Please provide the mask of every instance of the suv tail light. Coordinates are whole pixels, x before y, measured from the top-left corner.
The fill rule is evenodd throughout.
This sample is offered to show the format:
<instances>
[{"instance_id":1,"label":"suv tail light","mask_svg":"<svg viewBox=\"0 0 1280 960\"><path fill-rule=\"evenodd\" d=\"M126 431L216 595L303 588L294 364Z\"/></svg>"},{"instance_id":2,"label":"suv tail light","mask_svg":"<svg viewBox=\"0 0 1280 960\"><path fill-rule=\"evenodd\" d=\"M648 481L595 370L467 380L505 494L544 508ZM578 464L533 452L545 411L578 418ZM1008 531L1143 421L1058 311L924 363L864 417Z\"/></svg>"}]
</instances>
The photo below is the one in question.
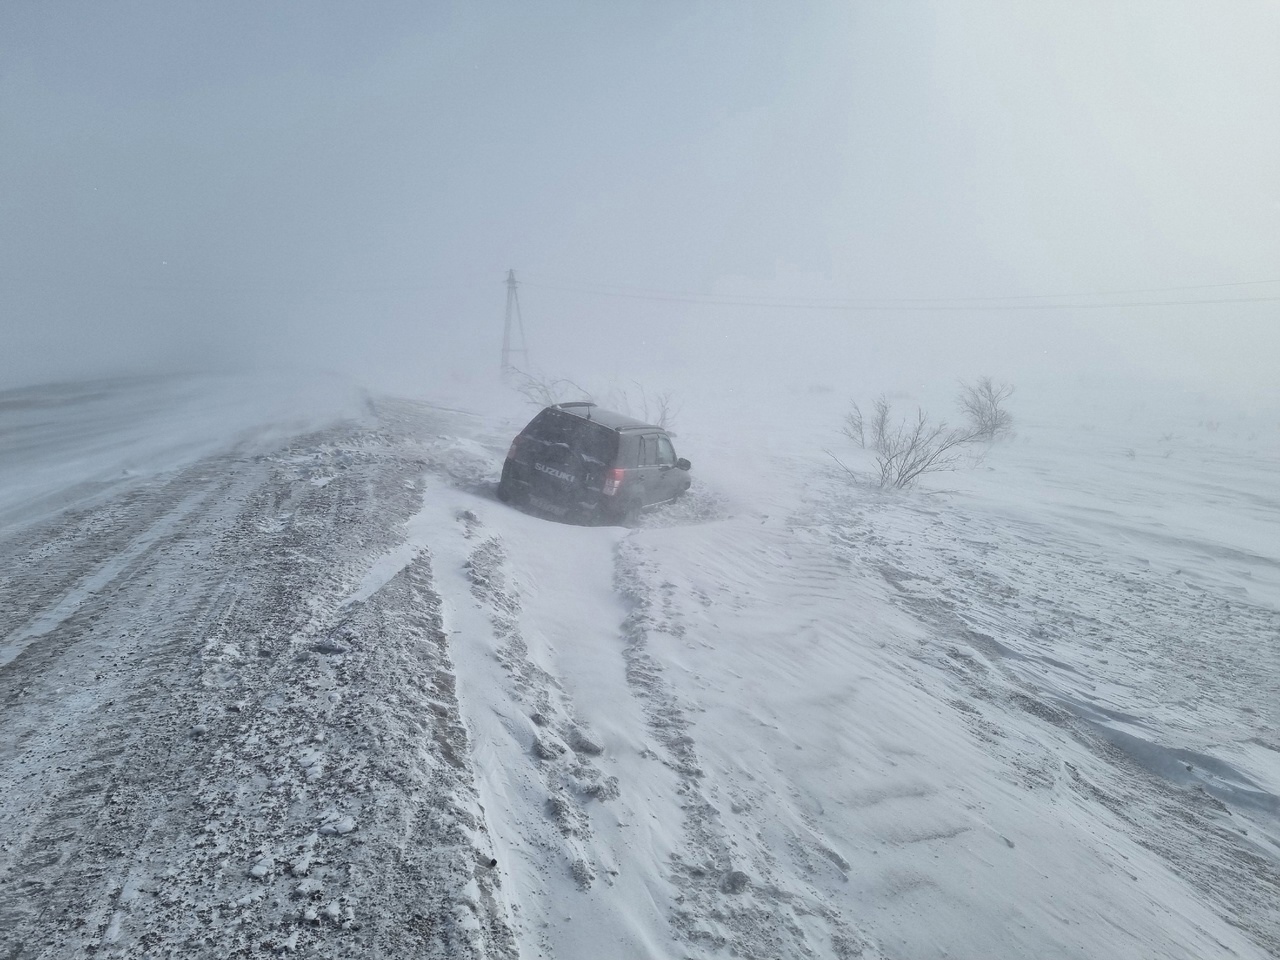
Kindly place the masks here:
<instances>
[{"instance_id":1,"label":"suv tail light","mask_svg":"<svg viewBox=\"0 0 1280 960\"><path fill-rule=\"evenodd\" d=\"M507 459L515 459L516 457L522 442L522 435L517 435L513 440L509 448L507 455Z\"/></svg>"},{"instance_id":2,"label":"suv tail light","mask_svg":"<svg viewBox=\"0 0 1280 960\"><path fill-rule=\"evenodd\" d=\"M602 489L603 494L607 496L612 496L617 494L621 487L625 476L625 472L623 468L612 468L606 473Z\"/></svg>"}]
</instances>

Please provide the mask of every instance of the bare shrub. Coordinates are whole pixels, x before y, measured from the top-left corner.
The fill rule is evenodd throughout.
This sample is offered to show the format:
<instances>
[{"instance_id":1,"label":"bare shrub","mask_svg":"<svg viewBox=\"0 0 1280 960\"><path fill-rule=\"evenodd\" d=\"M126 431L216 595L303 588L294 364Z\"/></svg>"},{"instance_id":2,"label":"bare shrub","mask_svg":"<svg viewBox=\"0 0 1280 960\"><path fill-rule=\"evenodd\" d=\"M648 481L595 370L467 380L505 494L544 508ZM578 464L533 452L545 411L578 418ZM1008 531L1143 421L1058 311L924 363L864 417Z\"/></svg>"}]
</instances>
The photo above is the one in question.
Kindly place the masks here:
<instances>
[{"instance_id":1,"label":"bare shrub","mask_svg":"<svg viewBox=\"0 0 1280 960\"><path fill-rule=\"evenodd\" d=\"M886 429L876 449L879 486L884 487L906 488L912 486L923 474L953 469L962 459L965 447L983 439L972 430L948 428L945 422L930 423L924 410L918 409L914 421L902 420L895 426L889 426L886 418Z\"/></svg>"},{"instance_id":2,"label":"bare shrub","mask_svg":"<svg viewBox=\"0 0 1280 960\"><path fill-rule=\"evenodd\" d=\"M669 390L657 394L654 398L654 409L652 422L665 429L671 428L679 411L673 392Z\"/></svg>"},{"instance_id":3,"label":"bare shrub","mask_svg":"<svg viewBox=\"0 0 1280 960\"><path fill-rule=\"evenodd\" d=\"M606 396L605 405L626 415L670 430L679 412L679 408L674 392L669 390L655 393L648 392L644 386L636 381L632 381L632 387L613 387Z\"/></svg>"},{"instance_id":4,"label":"bare shrub","mask_svg":"<svg viewBox=\"0 0 1280 960\"><path fill-rule=\"evenodd\" d=\"M513 367L510 372L512 388L529 402L540 407L549 406L574 399L595 402L589 392L571 380L532 375Z\"/></svg>"},{"instance_id":5,"label":"bare shrub","mask_svg":"<svg viewBox=\"0 0 1280 960\"><path fill-rule=\"evenodd\" d=\"M1013 417L1004 406L1015 390L1011 384L997 383L989 376L982 376L973 384L961 383L961 391L956 400L978 440L993 441L1006 438L1012 434Z\"/></svg>"},{"instance_id":6,"label":"bare shrub","mask_svg":"<svg viewBox=\"0 0 1280 960\"><path fill-rule=\"evenodd\" d=\"M846 414L844 426L842 430L845 436L857 444L861 448L865 448L864 417L857 403L852 401L850 413Z\"/></svg>"},{"instance_id":7,"label":"bare shrub","mask_svg":"<svg viewBox=\"0 0 1280 960\"><path fill-rule=\"evenodd\" d=\"M890 404L886 396L882 394L874 401L871 428L872 441L873 449L882 453L889 430Z\"/></svg>"},{"instance_id":8,"label":"bare shrub","mask_svg":"<svg viewBox=\"0 0 1280 960\"><path fill-rule=\"evenodd\" d=\"M861 447L869 447L874 451L876 479L880 488L909 488L924 474L952 469L965 458L966 449L984 439L974 428L952 429L944 422L931 422L923 409L917 409L915 418L894 422L890 401L883 395L874 401L872 418L868 427L857 404L853 402L851 412L846 415L843 433Z\"/></svg>"},{"instance_id":9,"label":"bare shrub","mask_svg":"<svg viewBox=\"0 0 1280 960\"><path fill-rule=\"evenodd\" d=\"M680 410L674 392L669 390L650 394L640 383L633 381L633 387L611 387L601 401L597 401L597 395L572 380L530 374L513 367L509 373L511 387L533 405L544 407L569 401L601 402L603 406L669 430Z\"/></svg>"}]
</instances>

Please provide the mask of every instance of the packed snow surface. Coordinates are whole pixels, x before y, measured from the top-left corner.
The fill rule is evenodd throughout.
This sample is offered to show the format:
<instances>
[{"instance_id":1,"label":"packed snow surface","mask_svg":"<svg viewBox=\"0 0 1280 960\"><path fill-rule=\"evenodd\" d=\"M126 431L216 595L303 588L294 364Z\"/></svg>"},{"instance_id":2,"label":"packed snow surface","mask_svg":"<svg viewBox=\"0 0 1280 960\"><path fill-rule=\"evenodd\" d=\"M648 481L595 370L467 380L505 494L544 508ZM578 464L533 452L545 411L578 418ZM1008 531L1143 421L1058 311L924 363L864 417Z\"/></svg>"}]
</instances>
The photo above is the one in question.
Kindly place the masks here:
<instances>
[{"instance_id":1,"label":"packed snow surface","mask_svg":"<svg viewBox=\"0 0 1280 960\"><path fill-rule=\"evenodd\" d=\"M765 405L732 394L685 405L676 447L694 463L691 493L629 528L564 525L499 504L492 493L509 440L532 412L500 397L448 403L365 395L333 382L270 389L217 377L65 385L0 393L0 957L500 957L594 958L1272 957L1280 950L1280 426L1263 415L1219 419L1158 406L1040 402L983 460L907 493L884 493L863 481L866 455L841 439L835 399L820 391Z\"/></svg>"}]
</instances>

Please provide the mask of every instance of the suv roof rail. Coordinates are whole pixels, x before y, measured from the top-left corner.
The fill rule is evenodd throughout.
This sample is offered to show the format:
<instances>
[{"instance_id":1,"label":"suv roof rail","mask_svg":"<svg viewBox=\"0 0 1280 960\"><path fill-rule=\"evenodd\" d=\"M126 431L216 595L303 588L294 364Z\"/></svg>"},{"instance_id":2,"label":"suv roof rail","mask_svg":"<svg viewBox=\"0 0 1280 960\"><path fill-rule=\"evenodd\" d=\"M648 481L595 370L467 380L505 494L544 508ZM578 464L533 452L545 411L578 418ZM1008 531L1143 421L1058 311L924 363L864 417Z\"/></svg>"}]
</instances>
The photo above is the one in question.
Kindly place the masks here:
<instances>
[{"instance_id":1,"label":"suv roof rail","mask_svg":"<svg viewBox=\"0 0 1280 960\"><path fill-rule=\"evenodd\" d=\"M573 407L584 407L597 406L596 403L589 401L574 401L570 402L563 402L555 404L556 407L564 408Z\"/></svg>"}]
</instances>

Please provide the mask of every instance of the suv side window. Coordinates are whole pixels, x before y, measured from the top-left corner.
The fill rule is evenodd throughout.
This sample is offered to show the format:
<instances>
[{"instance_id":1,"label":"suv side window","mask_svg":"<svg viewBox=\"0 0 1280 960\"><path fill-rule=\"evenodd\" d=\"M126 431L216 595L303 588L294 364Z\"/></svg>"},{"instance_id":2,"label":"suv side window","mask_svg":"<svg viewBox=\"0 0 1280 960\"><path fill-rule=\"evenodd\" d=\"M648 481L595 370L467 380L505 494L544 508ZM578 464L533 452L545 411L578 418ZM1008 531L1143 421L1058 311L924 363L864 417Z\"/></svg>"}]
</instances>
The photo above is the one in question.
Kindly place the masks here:
<instances>
[{"instance_id":1,"label":"suv side window","mask_svg":"<svg viewBox=\"0 0 1280 960\"><path fill-rule=\"evenodd\" d=\"M650 434L641 437L641 447L640 466L656 466L659 462L657 436Z\"/></svg>"},{"instance_id":2,"label":"suv side window","mask_svg":"<svg viewBox=\"0 0 1280 960\"><path fill-rule=\"evenodd\" d=\"M656 437L658 450L658 463L665 466L673 466L676 461L675 451L669 438L663 434Z\"/></svg>"},{"instance_id":3,"label":"suv side window","mask_svg":"<svg viewBox=\"0 0 1280 960\"><path fill-rule=\"evenodd\" d=\"M619 451L616 466L622 468L634 468L639 465L641 453L641 437L631 434L624 433L619 435Z\"/></svg>"}]
</instances>

